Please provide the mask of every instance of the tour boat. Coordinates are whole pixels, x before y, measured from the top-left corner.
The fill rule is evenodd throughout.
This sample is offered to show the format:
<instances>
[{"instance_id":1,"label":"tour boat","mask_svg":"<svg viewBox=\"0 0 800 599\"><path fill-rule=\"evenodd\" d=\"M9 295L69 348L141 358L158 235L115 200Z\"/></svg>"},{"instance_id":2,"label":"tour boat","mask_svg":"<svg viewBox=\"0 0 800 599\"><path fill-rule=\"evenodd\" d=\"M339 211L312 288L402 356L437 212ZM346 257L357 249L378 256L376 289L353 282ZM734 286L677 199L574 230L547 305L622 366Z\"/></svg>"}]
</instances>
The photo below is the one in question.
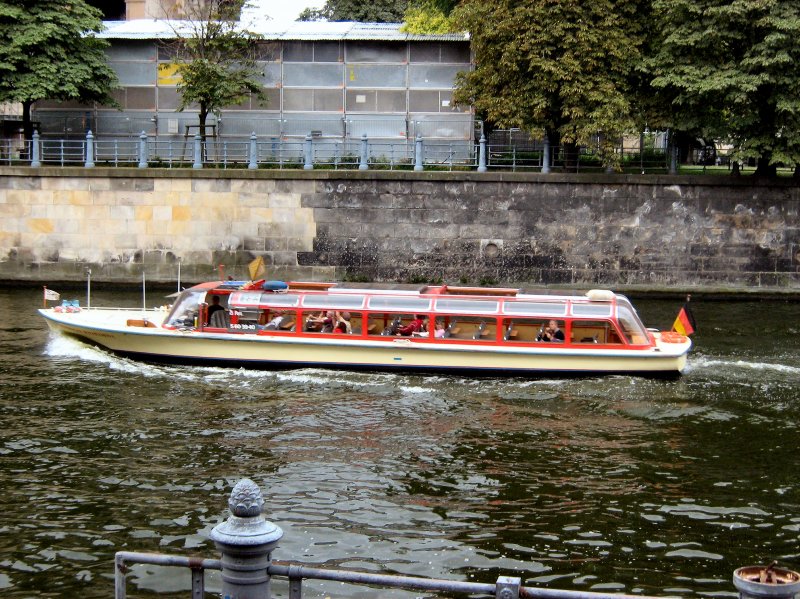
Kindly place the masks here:
<instances>
[{"instance_id":1,"label":"tour boat","mask_svg":"<svg viewBox=\"0 0 800 599\"><path fill-rule=\"evenodd\" d=\"M257 281L218 281L199 284L180 292L173 305L154 310L77 307L74 303L39 310L52 330L94 344L122 356L150 362L266 369L315 368L457 374L472 376L510 376L533 377L568 375L626 374L669 377L682 373L692 341L685 335L645 328L628 298L607 290L591 290L583 294L528 293L518 289L433 285L415 287L303 282Z\"/></svg>"}]
</instances>

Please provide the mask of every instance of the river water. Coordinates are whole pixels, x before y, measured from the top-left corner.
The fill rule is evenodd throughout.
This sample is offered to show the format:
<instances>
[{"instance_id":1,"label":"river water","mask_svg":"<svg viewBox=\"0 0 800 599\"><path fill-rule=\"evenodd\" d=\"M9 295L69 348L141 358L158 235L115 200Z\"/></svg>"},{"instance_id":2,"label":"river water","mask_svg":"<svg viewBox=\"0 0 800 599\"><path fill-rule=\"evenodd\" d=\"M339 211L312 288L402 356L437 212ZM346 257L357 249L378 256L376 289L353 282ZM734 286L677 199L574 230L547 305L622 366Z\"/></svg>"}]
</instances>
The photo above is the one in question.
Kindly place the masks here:
<instances>
[{"instance_id":1,"label":"river water","mask_svg":"<svg viewBox=\"0 0 800 599\"><path fill-rule=\"evenodd\" d=\"M694 302L699 329L686 372L677 382L623 377L526 381L342 373L311 370L276 373L141 365L51 334L35 311L41 302L41 289L0 290L6 316L0 330L2 385L0 389L0 596L5 597L112 597L113 554L121 549L217 557L207 532L225 517L229 490L244 475L257 481L265 495L265 515L286 533L273 558L316 566L488 582L500 575L520 575L526 585L568 589L667 595L735 596L730 576L736 567L774 561L793 569L800 569L800 491L798 480L800 428L800 308L793 302ZM188 590L188 575L150 566L134 568L127 588L131 597ZM646 325L668 329L681 302L648 300L635 302ZM405 594L313 583L304 585L305 596L369 597ZM94 292L93 305L138 305L140 294ZM276 580L274 593L285 596L286 586ZM207 587L220 588L215 572Z\"/></svg>"}]
</instances>

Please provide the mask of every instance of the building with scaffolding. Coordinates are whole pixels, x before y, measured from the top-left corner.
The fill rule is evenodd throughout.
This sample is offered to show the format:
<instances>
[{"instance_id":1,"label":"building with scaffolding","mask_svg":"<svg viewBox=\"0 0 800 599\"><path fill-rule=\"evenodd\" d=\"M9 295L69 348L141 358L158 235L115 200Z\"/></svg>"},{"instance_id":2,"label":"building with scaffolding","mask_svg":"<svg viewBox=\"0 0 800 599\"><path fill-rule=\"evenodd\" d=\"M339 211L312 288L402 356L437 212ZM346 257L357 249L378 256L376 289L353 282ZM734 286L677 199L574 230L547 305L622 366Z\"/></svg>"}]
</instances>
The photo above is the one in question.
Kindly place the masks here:
<instances>
[{"instance_id":1,"label":"building with scaffolding","mask_svg":"<svg viewBox=\"0 0 800 599\"><path fill-rule=\"evenodd\" d=\"M468 34L418 35L400 32L400 24L376 24L349 22L303 22L277 23L267 21L257 24L259 66L262 71L265 102L253 98L210 117L208 135L214 139L239 138L255 133L261 139L290 140L312 136L323 141L355 144L365 135L372 141L394 144L422 137L428 145L448 145L457 153L471 151L475 134L474 115L471 106L458 106L451 102L456 73L472 68ZM107 51L109 63L118 75L120 87L114 94L121 108L53 102L37 102L33 111L43 137L60 138L83 137L90 129L96 137L139 137L143 131L150 139L184 141L197 133L198 119L196 111L176 112L180 101L170 42L175 38L174 23L149 19L107 22L102 36L112 44Z\"/></svg>"}]
</instances>

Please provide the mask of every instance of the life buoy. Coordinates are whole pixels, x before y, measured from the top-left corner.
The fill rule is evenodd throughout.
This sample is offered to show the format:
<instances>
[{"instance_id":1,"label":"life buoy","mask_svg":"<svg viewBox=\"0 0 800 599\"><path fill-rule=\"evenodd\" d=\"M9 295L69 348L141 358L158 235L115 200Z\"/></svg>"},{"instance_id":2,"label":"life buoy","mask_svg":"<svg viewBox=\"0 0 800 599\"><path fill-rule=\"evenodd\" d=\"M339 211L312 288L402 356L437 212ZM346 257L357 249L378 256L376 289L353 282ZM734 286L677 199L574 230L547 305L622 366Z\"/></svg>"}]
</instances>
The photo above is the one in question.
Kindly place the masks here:
<instances>
[{"instance_id":1,"label":"life buoy","mask_svg":"<svg viewBox=\"0 0 800 599\"><path fill-rule=\"evenodd\" d=\"M676 332L672 331L668 331L666 332L662 332L660 336L661 341L668 343L684 343L688 340L686 336Z\"/></svg>"}]
</instances>

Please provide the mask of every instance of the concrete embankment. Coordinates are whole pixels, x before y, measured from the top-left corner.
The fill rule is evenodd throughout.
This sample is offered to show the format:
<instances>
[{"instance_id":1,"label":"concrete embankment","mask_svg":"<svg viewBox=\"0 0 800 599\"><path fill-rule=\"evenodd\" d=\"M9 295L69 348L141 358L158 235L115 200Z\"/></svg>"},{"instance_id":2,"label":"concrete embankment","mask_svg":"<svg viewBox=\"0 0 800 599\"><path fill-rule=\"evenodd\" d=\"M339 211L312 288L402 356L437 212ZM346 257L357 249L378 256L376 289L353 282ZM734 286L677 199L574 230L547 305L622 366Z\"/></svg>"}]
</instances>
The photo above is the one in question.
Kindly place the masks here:
<instances>
[{"instance_id":1,"label":"concrete embankment","mask_svg":"<svg viewBox=\"0 0 800 599\"><path fill-rule=\"evenodd\" d=\"M793 294L800 290L800 188L790 180L755 182L747 178L683 176L355 171L190 170L97 168L0 168L0 274L7 283L83 282L88 268L97 283L135 284L145 276L151 282L174 282L180 265L182 281L215 279L223 263L226 275L247 278L247 264L257 256L264 257L268 278L292 280L335 280L517 285L528 287L604 287L665 292L699 289L730 293Z\"/></svg>"}]
</instances>

